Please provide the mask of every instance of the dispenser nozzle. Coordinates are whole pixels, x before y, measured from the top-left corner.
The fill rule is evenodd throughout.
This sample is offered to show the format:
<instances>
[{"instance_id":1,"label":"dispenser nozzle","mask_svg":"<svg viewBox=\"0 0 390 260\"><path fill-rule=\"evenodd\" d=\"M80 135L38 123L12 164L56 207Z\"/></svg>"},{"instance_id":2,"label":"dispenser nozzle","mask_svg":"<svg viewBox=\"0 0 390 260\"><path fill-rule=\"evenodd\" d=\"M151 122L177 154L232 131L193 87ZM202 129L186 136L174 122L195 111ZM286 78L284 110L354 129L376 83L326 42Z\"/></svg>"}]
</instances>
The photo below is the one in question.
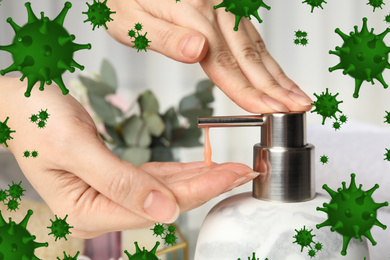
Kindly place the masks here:
<instances>
[{"instance_id":1,"label":"dispenser nozzle","mask_svg":"<svg viewBox=\"0 0 390 260\"><path fill-rule=\"evenodd\" d=\"M226 127L247 126L261 126L265 123L265 119L263 115L246 115L244 116L229 116L207 117L198 117L198 128L211 127Z\"/></svg>"}]
</instances>

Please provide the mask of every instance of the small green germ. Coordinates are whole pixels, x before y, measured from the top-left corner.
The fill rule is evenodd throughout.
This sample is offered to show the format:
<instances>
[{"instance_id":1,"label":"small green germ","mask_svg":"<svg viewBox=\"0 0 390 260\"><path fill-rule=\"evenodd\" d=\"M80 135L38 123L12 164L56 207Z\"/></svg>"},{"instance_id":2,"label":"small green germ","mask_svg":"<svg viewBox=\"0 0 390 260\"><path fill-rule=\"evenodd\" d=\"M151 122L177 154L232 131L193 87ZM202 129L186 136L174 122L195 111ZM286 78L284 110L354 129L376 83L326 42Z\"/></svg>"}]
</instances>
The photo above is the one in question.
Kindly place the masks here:
<instances>
[{"instance_id":1,"label":"small green germ","mask_svg":"<svg viewBox=\"0 0 390 260\"><path fill-rule=\"evenodd\" d=\"M334 125L332 126L335 130L335 131L340 129L341 127L341 126L340 122L336 121L332 124Z\"/></svg>"},{"instance_id":2,"label":"small green germ","mask_svg":"<svg viewBox=\"0 0 390 260\"><path fill-rule=\"evenodd\" d=\"M39 111L39 118L44 121L48 121L46 120L48 119L50 115L48 114L47 110L48 109Z\"/></svg>"},{"instance_id":3,"label":"small green germ","mask_svg":"<svg viewBox=\"0 0 390 260\"><path fill-rule=\"evenodd\" d=\"M308 34L306 33L308 32L302 31L301 37L307 37Z\"/></svg>"},{"instance_id":4,"label":"small green germ","mask_svg":"<svg viewBox=\"0 0 390 260\"><path fill-rule=\"evenodd\" d=\"M35 158L38 156L38 152L34 150L35 151L32 151L31 155L34 159Z\"/></svg>"},{"instance_id":5,"label":"small green germ","mask_svg":"<svg viewBox=\"0 0 390 260\"><path fill-rule=\"evenodd\" d=\"M390 23L390 13L387 15L386 15L384 20L386 23Z\"/></svg>"},{"instance_id":6,"label":"small green germ","mask_svg":"<svg viewBox=\"0 0 390 260\"><path fill-rule=\"evenodd\" d=\"M38 121L39 117L37 114L34 114L29 118L31 122L36 123Z\"/></svg>"},{"instance_id":7,"label":"small green germ","mask_svg":"<svg viewBox=\"0 0 390 260\"><path fill-rule=\"evenodd\" d=\"M38 123L38 128L42 129L45 128L46 124L46 122L42 120L41 119Z\"/></svg>"},{"instance_id":8,"label":"small green germ","mask_svg":"<svg viewBox=\"0 0 390 260\"><path fill-rule=\"evenodd\" d=\"M168 226L168 231L171 233L175 233L175 226L171 224L171 225Z\"/></svg>"},{"instance_id":9,"label":"small green germ","mask_svg":"<svg viewBox=\"0 0 390 260\"><path fill-rule=\"evenodd\" d=\"M6 198L7 200L8 195L6 190L0 189L0 200L1 202L5 202Z\"/></svg>"},{"instance_id":10,"label":"small green germ","mask_svg":"<svg viewBox=\"0 0 390 260\"><path fill-rule=\"evenodd\" d=\"M323 164L327 164L329 161L329 160L328 156L324 155L323 154L320 158L320 162Z\"/></svg>"},{"instance_id":11,"label":"small green germ","mask_svg":"<svg viewBox=\"0 0 390 260\"><path fill-rule=\"evenodd\" d=\"M10 140L14 138L10 136L10 134L16 132L16 131L9 129L11 128L7 126L7 122L9 119L9 117L8 116L4 122L1 122L0 120L0 144L2 144L2 143L7 147L8 147L7 140Z\"/></svg>"},{"instance_id":12,"label":"small green germ","mask_svg":"<svg viewBox=\"0 0 390 260\"><path fill-rule=\"evenodd\" d=\"M323 249L323 245L319 242L315 243L315 246L314 246L317 251L321 251Z\"/></svg>"},{"instance_id":13,"label":"small green germ","mask_svg":"<svg viewBox=\"0 0 390 260\"><path fill-rule=\"evenodd\" d=\"M326 3L324 4L328 3L324 0L306 0L301 3L307 3L307 4L312 6L311 11L312 14L314 9L316 7L321 7L319 8L323 9L322 4L322 3Z\"/></svg>"},{"instance_id":14,"label":"small green germ","mask_svg":"<svg viewBox=\"0 0 390 260\"><path fill-rule=\"evenodd\" d=\"M11 199L6 203L4 203L8 206L7 210L8 209L11 211L16 211L16 209L20 209L17 207L21 204L16 200L18 199Z\"/></svg>"},{"instance_id":15,"label":"small green germ","mask_svg":"<svg viewBox=\"0 0 390 260\"><path fill-rule=\"evenodd\" d=\"M375 9L379 7L381 10L382 8L382 6L380 5L384 4L383 0L369 0L369 2L365 5L371 5L373 7L373 11L374 13Z\"/></svg>"},{"instance_id":16,"label":"small green germ","mask_svg":"<svg viewBox=\"0 0 390 260\"><path fill-rule=\"evenodd\" d=\"M23 157L27 158L30 157L30 152L26 150L25 152L24 150Z\"/></svg>"},{"instance_id":17,"label":"small green germ","mask_svg":"<svg viewBox=\"0 0 390 260\"><path fill-rule=\"evenodd\" d=\"M162 236L164 233L165 229L163 224L155 223L155 224L154 228L149 229L151 230L155 233L153 234L157 236Z\"/></svg>"},{"instance_id":18,"label":"small green germ","mask_svg":"<svg viewBox=\"0 0 390 260\"><path fill-rule=\"evenodd\" d=\"M338 112L342 112L343 111L339 110L338 105L344 101L339 101L335 98L340 94L338 93L335 95L330 94L332 93L328 93L328 88L326 88L326 93L322 92L322 94L318 96L315 92L314 94L317 98L318 99L311 104L315 106L315 109L311 111L311 113L316 112L323 117L322 125L324 125L326 118L330 118L332 117L336 120L338 120L336 116L337 111Z\"/></svg>"},{"instance_id":19,"label":"small green germ","mask_svg":"<svg viewBox=\"0 0 390 260\"><path fill-rule=\"evenodd\" d=\"M385 148L387 152L384 154L385 158L384 160L390 161L390 149Z\"/></svg>"},{"instance_id":20,"label":"small green germ","mask_svg":"<svg viewBox=\"0 0 390 260\"><path fill-rule=\"evenodd\" d=\"M19 183L20 184L15 184L12 180L12 185L8 184L9 188L7 191L9 195L13 199L17 199L21 200L21 196L25 195L22 193L27 190L25 190L20 186L22 182L21 180Z\"/></svg>"},{"instance_id":21,"label":"small green germ","mask_svg":"<svg viewBox=\"0 0 390 260\"><path fill-rule=\"evenodd\" d=\"M301 40L300 38L300 43L302 46L306 46L308 43L308 42L307 38L302 38Z\"/></svg>"},{"instance_id":22,"label":"small green germ","mask_svg":"<svg viewBox=\"0 0 390 260\"><path fill-rule=\"evenodd\" d=\"M256 259L255 252L253 252L252 258L248 257L248 260L259 260L259 258ZM239 257L237 260L241 260ZM264 259L267 260L268 260L268 258Z\"/></svg>"},{"instance_id":23,"label":"small green germ","mask_svg":"<svg viewBox=\"0 0 390 260\"><path fill-rule=\"evenodd\" d=\"M136 34L135 30L132 29L128 31L128 36L132 37L130 38L135 38Z\"/></svg>"},{"instance_id":24,"label":"small green germ","mask_svg":"<svg viewBox=\"0 0 390 260\"><path fill-rule=\"evenodd\" d=\"M66 217L67 219L68 215L63 219L59 218L58 219L56 214L55 217L55 221L51 220L52 224L50 227L46 227L50 229L51 229L51 233L49 233L49 235L52 234L55 236L55 241L59 238L65 238L65 240L67 240L66 235L72 233L68 230L71 228L73 228L73 226L70 226L66 221Z\"/></svg>"},{"instance_id":25,"label":"small green germ","mask_svg":"<svg viewBox=\"0 0 390 260\"><path fill-rule=\"evenodd\" d=\"M165 240L165 244L170 245L172 245L176 243L177 237L176 238L175 234L171 233L168 233L168 235L167 233L163 239Z\"/></svg>"},{"instance_id":26,"label":"small green germ","mask_svg":"<svg viewBox=\"0 0 390 260\"><path fill-rule=\"evenodd\" d=\"M64 253L64 259L59 259L61 258L57 257L58 260L77 260L77 258L80 253L80 251L78 251L76 255L73 257L69 256L71 255L67 256L64 250L63 255Z\"/></svg>"},{"instance_id":27,"label":"small green germ","mask_svg":"<svg viewBox=\"0 0 390 260\"><path fill-rule=\"evenodd\" d=\"M300 39L296 38L295 40L294 38L294 43L295 45L299 45L300 43Z\"/></svg>"},{"instance_id":28,"label":"small green germ","mask_svg":"<svg viewBox=\"0 0 390 260\"><path fill-rule=\"evenodd\" d=\"M297 31L295 31L295 37L299 38L304 37L302 35L303 31L299 30Z\"/></svg>"},{"instance_id":29,"label":"small green germ","mask_svg":"<svg viewBox=\"0 0 390 260\"><path fill-rule=\"evenodd\" d=\"M313 243L314 243L312 238L317 235L310 234L313 229L309 230L306 230L304 225L304 228L298 231L297 229L294 230L298 233L292 238L294 238L297 240L292 243L296 243L301 246L301 252L302 252L304 247L308 247L312 248L310 244Z\"/></svg>"},{"instance_id":30,"label":"small green germ","mask_svg":"<svg viewBox=\"0 0 390 260\"><path fill-rule=\"evenodd\" d=\"M348 117L347 116L343 114L343 115L340 116L339 121L343 124L347 122Z\"/></svg>"},{"instance_id":31,"label":"small green germ","mask_svg":"<svg viewBox=\"0 0 390 260\"><path fill-rule=\"evenodd\" d=\"M308 252L308 254L310 257L311 258L315 257L316 255L316 251L314 249L310 249Z\"/></svg>"},{"instance_id":32,"label":"small green germ","mask_svg":"<svg viewBox=\"0 0 390 260\"><path fill-rule=\"evenodd\" d=\"M136 23L135 26L135 30L140 31L142 31L143 27L141 23Z\"/></svg>"},{"instance_id":33,"label":"small green germ","mask_svg":"<svg viewBox=\"0 0 390 260\"><path fill-rule=\"evenodd\" d=\"M390 112L386 111L385 110L386 114L384 118L385 118L384 124L385 123L386 123L390 124Z\"/></svg>"},{"instance_id":34,"label":"small green germ","mask_svg":"<svg viewBox=\"0 0 390 260\"><path fill-rule=\"evenodd\" d=\"M134 242L135 246L136 246L136 250L135 254L132 255L126 250L123 252L128 256L129 260L143 259L152 260L158 260L158 259L155 254L156 254L157 249L161 242L157 241L153 249L149 251L146 250L144 246L142 251L141 249L140 249L137 242Z\"/></svg>"}]
</instances>

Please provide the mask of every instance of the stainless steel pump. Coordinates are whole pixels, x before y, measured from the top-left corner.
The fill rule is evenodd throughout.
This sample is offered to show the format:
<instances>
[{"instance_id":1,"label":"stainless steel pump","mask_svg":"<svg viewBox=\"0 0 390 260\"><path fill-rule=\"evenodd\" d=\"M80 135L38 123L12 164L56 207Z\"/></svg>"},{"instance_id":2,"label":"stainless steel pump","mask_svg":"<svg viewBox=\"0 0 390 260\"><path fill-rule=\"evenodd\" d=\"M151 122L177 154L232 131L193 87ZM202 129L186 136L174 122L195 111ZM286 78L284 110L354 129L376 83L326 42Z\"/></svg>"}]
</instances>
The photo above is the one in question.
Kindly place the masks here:
<instances>
[{"instance_id":1,"label":"stainless steel pump","mask_svg":"<svg viewBox=\"0 0 390 260\"><path fill-rule=\"evenodd\" d=\"M313 199L315 195L314 162L314 146L306 142L306 113L275 113L251 116L215 117L198 117L198 127L221 127L244 126L262 126L260 142L254 146L253 170L262 173L253 180L253 197L258 199L283 202L300 202Z\"/></svg>"}]
</instances>

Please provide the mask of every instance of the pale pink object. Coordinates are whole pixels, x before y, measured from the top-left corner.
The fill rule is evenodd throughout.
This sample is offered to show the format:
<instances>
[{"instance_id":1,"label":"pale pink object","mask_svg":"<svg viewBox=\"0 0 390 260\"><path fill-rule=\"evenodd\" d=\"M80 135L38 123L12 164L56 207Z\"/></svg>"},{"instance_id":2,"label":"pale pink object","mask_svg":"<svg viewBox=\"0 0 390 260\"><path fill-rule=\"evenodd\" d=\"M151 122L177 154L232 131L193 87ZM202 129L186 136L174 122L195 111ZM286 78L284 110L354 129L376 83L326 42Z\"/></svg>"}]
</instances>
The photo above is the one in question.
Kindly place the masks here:
<instances>
[{"instance_id":1,"label":"pale pink object","mask_svg":"<svg viewBox=\"0 0 390 260\"><path fill-rule=\"evenodd\" d=\"M206 166L211 166L212 164L212 159L211 161L212 153L209 136L209 127L205 127L204 130L205 137L204 146L204 158Z\"/></svg>"}]
</instances>

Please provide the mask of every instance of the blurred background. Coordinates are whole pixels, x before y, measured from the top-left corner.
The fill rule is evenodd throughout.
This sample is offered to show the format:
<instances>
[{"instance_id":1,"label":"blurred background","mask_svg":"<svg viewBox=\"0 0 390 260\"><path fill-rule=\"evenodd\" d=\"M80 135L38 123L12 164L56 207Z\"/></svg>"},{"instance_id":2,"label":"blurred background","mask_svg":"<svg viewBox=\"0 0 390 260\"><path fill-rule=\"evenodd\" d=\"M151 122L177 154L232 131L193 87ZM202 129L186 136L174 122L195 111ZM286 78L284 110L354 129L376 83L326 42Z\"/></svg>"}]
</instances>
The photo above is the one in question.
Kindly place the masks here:
<instances>
[{"instance_id":1,"label":"blurred background","mask_svg":"<svg viewBox=\"0 0 390 260\"><path fill-rule=\"evenodd\" d=\"M361 30L363 17L368 17L368 29L375 28L374 33L382 33L389 25L383 20L390 12L390 3L386 0L383 9L377 8L373 13L373 7L366 4L368 0L346 0L342 1L328 0L323 9L317 8L311 13L311 7L300 0L265 0L266 4L272 6L270 11L260 8L259 13L264 22L259 24L255 18L251 20L262 36L269 51L290 78L315 100L313 93L321 94L327 87L332 94L339 93L338 100L343 100L339 107L348 118L348 123L335 133L330 120L322 127L322 117L314 113L308 113L308 141L316 146L316 157L326 153L330 158L329 164L324 166L317 161L317 191L322 191L321 186L326 182L334 189L340 187L343 180L349 183L350 172L357 172L357 183L362 183L365 189L371 188L376 182L382 186L374 195L378 203L390 198L385 192L390 186L390 162L383 161L385 148L390 148L390 125L383 124L385 111L390 111L390 89L385 89L376 79L374 86L367 82L363 82L358 100L353 98L355 80L339 70L330 73L327 69L339 63L339 57L327 53L343 43L341 37L333 31L337 28L348 35L356 25ZM66 84L77 78L78 74L92 74L98 72L103 59L109 60L117 72L121 95L132 104L141 92L151 89L159 100L162 111L177 103L180 98L193 91L195 84L206 76L199 64L185 64L174 61L158 53L151 51L144 52L119 44L105 32L104 27L96 28L93 32L90 23L83 23L87 16L81 13L87 11L86 1L71 0L73 6L66 16L64 27L76 37L75 43L92 43L92 49L79 51L75 53L75 61L85 66L85 71L72 73L66 72L63 77ZM210 135L214 161L219 163L231 161L252 165L252 146L259 141L259 128L230 128L228 129L211 129ZM251 190L251 185L247 184L215 199L201 207L181 216L182 231L190 242L190 258L193 255L197 234L204 218L213 205L222 199L237 193ZM5 20L10 16L19 26L27 22L27 13L23 0L2 0L0 8L0 45L7 45L11 43L14 33L11 27ZM214 88L214 115L239 115L247 113L232 102L218 88ZM63 7L64 0L31 0L33 10L37 14L42 11L52 20ZM390 237L389 232L374 228L373 236L379 244L371 250L373 259L385 259L390 253L380 241L389 241ZM0 179L8 173L13 178L18 170L7 153L3 150L0 154ZM180 150L180 157L182 162L203 160L203 147ZM298 30L307 31L308 46L294 45L294 33ZM12 63L11 54L0 50L0 68L4 69ZM389 211L386 207L381 214L387 214L387 219L378 215L378 220L390 226ZM30 198L39 200L39 196L26 185L24 185ZM385 70L382 75L386 82L390 84L389 70ZM390 35L384 38L386 43L390 47ZM7 187L5 179L1 184L0 188ZM149 28L144 28L143 32L147 32ZM233 28L233 24L225 25ZM115 20L115 14L110 16Z\"/></svg>"}]
</instances>

